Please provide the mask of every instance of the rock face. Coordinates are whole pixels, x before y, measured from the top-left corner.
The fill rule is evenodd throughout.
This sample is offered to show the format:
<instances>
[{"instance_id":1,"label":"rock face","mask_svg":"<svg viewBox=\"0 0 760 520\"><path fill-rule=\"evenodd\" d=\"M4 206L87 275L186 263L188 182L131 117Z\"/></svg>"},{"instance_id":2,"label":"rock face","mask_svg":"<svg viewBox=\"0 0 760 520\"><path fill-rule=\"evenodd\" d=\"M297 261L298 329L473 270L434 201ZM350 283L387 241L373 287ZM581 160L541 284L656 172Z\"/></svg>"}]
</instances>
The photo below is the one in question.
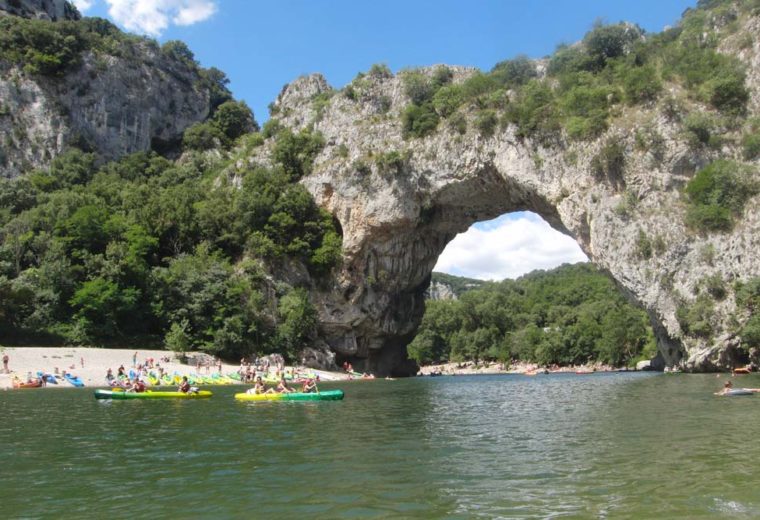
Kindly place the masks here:
<instances>
[{"instance_id":1,"label":"rock face","mask_svg":"<svg viewBox=\"0 0 760 520\"><path fill-rule=\"evenodd\" d=\"M166 54L152 41L145 39L135 40L127 44L129 52L110 54L85 52L79 65L60 76L30 75L20 68L0 61L0 133L4 140L0 162L0 177L14 177L30 169L47 165L51 159L73 144L97 152L105 159L115 159L129 153L154 149L163 150L178 142L187 127L206 118L210 110L210 94L195 65ZM54 12L63 4L43 1L22 3L46 6Z\"/></svg>"},{"instance_id":2,"label":"rock face","mask_svg":"<svg viewBox=\"0 0 760 520\"><path fill-rule=\"evenodd\" d=\"M712 340L685 335L676 317L677 306L692 302L704 278L717 275L726 285L760 275L760 196L750 200L732 233L700 235L685 226L682 188L697 169L720 157L740 158L739 151L727 144L721 150L695 149L685 142L681 126L658 106L624 108L605 134L593 142L567 142L548 148L517 136L512 126L485 138L474 129L474 115L468 114L468 129L462 136L442 122L434 134L423 139L403 139L400 113L409 103L401 78L386 74L368 75L350 92L333 93L327 106L317 106L313 98L330 96L330 88L320 75L301 78L284 89L274 109L281 122L295 130L313 125L329 143L317 160L311 175L301 180L318 202L338 219L343 231L344 263L332 281L333 290L317 293L322 335L341 361L349 358L358 369L398 375L415 371L404 351L423 314L424 295L435 262L449 241L472 224L510 212L527 210L539 214L554 228L573 237L591 260L610 274L624 293L648 310L664 364L698 371L731 365L737 341L731 322L737 312L733 294L715 303ZM625 166L620 183L598 178L593 172L592 161L611 140L624 148ZM647 126L664 138L657 155L635 147L634 129ZM760 42L756 37L752 46L743 50L740 58L749 66L749 78L758 78ZM642 255L636 238L643 235L659 244L651 255ZM751 92L750 112L758 114L759 83L748 81ZM472 70L452 67L455 82L463 81ZM398 152L390 168L381 159L390 152Z\"/></svg>"},{"instance_id":3,"label":"rock face","mask_svg":"<svg viewBox=\"0 0 760 520\"><path fill-rule=\"evenodd\" d=\"M458 299L456 295L450 286L444 283L432 280L425 294L426 299L435 301L442 300L454 300Z\"/></svg>"},{"instance_id":4,"label":"rock face","mask_svg":"<svg viewBox=\"0 0 760 520\"><path fill-rule=\"evenodd\" d=\"M76 20L80 18L79 12L70 2L63 0L0 0L0 16L7 14L53 21L64 20Z\"/></svg>"}]
</instances>

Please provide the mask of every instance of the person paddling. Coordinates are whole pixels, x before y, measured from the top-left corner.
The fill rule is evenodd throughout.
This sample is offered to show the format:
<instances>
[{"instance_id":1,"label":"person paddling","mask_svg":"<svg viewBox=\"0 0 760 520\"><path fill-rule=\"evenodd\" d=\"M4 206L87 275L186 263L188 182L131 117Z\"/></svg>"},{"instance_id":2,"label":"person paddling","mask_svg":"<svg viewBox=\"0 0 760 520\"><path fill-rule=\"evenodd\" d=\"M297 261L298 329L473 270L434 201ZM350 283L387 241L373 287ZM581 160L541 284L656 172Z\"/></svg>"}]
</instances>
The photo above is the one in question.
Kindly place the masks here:
<instances>
[{"instance_id":1,"label":"person paddling","mask_svg":"<svg viewBox=\"0 0 760 520\"><path fill-rule=\"evenodd\" d=\"M312 378L308 378L303 384L302 392L305 393L318 393L319 391L316 383L314 379Z\"/></svg>"}]
</instances>

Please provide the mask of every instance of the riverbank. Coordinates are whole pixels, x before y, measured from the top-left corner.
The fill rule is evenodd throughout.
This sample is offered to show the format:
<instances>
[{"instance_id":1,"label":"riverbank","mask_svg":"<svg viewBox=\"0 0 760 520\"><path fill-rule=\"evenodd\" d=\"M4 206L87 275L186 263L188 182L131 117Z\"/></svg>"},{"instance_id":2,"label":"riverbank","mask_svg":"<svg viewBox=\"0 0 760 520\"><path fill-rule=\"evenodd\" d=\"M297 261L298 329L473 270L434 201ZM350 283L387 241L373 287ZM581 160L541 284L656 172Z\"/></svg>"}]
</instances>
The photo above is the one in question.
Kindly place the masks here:
<instances>
[{"instance_id":1,"label":"riverbank","mask_svg":"<svg viewBox=\"0 0 760 520\"><path fill-rule=\"evenodd\" d=\"M115 375L121 365L127 372L134 367L133 358L139 364L146 364L147 359L152 359L154 365L159 364L168 374L190 375L196 373L196 365L182 363L174 352L162 350L136 349L112 349L81 347L5 347L0 355L7 355L9 359L9 373L3 373L0 367L0 389L12 388L13 373L25 381L29 373L36 377L38 371L61 376L64 371L76 375L88 386L106 386L105 377L109 367ZM314 370L324 380L341 380L348 379L348 374ZM224 375L236 372L240 365L221 362L221 371ZM200 371L202 375L219 372L218 359L213 366L201 367ZM191 359L198 357L212 359L208 354L198 352L190 352L186 354ZM64 382L58 385L50 384L45 388L66 388L71 386Z\"/></svg>"},{"instance_id":2,"label":"riverbank","mask_svg":"<svg viewBox=\"0 0 760 520\"><path fill-rule=\"evenodd\" d=\"M625 371L636 371L632 369L618 368L600 363L548 368L532 363L512 363L508 366L497 362L476 364L472 362L463 362L461 363L449 363L433 365L427 365L419 368L418 375L424 376L435 375L465 375L488 374L494 375L501 374L522 374L551 373L581 373Z\"/></svg>"}]
</instances>

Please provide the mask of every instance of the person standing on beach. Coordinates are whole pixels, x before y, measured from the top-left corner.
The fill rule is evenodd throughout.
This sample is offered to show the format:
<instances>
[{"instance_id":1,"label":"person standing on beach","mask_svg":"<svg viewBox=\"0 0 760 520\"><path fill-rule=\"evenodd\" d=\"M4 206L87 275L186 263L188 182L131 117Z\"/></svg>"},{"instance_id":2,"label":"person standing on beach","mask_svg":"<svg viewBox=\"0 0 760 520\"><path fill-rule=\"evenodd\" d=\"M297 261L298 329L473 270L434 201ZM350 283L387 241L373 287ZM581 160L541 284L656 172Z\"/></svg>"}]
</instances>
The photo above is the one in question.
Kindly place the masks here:
<instances>
[{"instance_id":1,"label":"person standing on beach","mask_svg":"<svg viewBox=\"0 0 760 520\"><path fill-rule=\"evenodd\" d=\"M135 367L136 367L137 362L138 352L136 351L133 355L132 366Z\"/></svg>"},{"instance_id":2,"label":"person standing on beach","mask_svg":"<svg viewBox=\"0 0 760 520\"><path fill-rule=\"evenodd\" d=\"M5 374L9 373L9 366L8 368L9 361L9 357L7 353L4 353L2 358L3 364L3 370Z\"/></svg>"}]
</instances>

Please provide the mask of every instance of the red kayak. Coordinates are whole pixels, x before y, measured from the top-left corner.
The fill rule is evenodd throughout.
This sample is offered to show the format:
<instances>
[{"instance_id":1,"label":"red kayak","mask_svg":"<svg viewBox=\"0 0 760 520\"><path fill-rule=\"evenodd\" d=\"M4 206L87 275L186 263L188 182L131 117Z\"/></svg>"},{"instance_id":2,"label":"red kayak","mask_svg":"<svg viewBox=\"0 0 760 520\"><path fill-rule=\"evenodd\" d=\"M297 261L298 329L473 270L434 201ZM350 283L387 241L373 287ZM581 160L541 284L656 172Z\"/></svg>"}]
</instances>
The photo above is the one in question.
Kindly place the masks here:
<instances>
[{"instance_id":1,"label":"red kayak","mask_svg":"<svg viewBox=\"0 0 760 520\"><path fill-rule=\"evenodd\" d=\"M21 389L26 388L37 388L42 386L42 382L38 380L29 382L23 382L19 380L13 380L13 388L17 388Z\"/></svg>"}]
</instances>

